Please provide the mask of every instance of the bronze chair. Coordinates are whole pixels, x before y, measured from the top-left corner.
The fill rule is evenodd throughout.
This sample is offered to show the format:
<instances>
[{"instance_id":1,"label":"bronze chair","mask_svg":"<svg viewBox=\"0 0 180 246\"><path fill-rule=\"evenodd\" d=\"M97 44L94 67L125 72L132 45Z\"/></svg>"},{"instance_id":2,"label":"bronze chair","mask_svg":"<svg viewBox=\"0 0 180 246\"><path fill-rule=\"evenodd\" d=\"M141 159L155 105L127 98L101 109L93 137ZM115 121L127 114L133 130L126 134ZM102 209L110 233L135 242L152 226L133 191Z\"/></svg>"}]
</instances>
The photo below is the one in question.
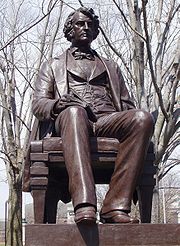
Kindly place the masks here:
<instances>
[{"instance_id":1,"label":"bronze chair","mask_svg":"<svg viewBox=\"0 0 180 246\"><path fill-rule=\"evenodd\" d=\"M62 141L60 137L51 137L49 138L45 138L41 140L33 141L31 142L30 161L31 159L30 176L30 181L31 191L34 202L34 215L35 223L56 223L57 204L59 200L66 202L70 202L70 196L68 190L68 177L64 161L62 147ZM116 138L92 137L91 140L92 164L95 182L97 184L108 184L110 180L114 167L114 163L116 156L119 142ZM151 221L152 196L155 183L154 175L156 170L153 164L154 159L153 146L151 142L145 162L144 169L137 183L136 190L134 194L134 202L139 201L140 217L142 223L150 223Z\"/></svg>"}]
</instances>

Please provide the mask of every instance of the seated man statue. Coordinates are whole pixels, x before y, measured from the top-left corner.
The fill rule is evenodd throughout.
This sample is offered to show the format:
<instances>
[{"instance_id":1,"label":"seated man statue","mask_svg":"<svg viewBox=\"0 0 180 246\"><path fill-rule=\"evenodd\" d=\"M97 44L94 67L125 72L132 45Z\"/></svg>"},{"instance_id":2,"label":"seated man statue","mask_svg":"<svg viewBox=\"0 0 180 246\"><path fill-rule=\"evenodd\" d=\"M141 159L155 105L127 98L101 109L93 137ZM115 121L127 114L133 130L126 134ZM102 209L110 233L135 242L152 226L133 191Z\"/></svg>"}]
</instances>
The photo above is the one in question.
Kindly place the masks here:
<instances>
[{"instance_id":1,"label":"seated man statue","mask_svg":"<svg viewBox=\"0 0 180 246\"><path fill-rule=\"evenodd\" d=\"M67 40L71 42L71 46L61 55L45 62L40 69L35 85L35 90L33 102L33 114L41 121L53 123L45 130L48 132L53 132L55 136L61 136L62 140L65 163L69 178L69 190L74 208L75 216L75 222L80 223L91 224L96 223L96 215L97 205L95 187L91 164L90 141L90 136L110 137L119 139L119 152L116 159L114 171L109 185L109 189L105 197L100 213L100 221L103 223L138 223L137 219L131 217L129 214L131 210L131 201L138 177L142 169L144 160L150 139L153 132L153 119L150 113L140 109L136 109L129 95L119 67L115 62L100 57L95 50L91 49L91 43L98 36L99 30L99 20L92 9L81 7L69 15L64 26L64 33Z\"/></svg>"}]
</instances>

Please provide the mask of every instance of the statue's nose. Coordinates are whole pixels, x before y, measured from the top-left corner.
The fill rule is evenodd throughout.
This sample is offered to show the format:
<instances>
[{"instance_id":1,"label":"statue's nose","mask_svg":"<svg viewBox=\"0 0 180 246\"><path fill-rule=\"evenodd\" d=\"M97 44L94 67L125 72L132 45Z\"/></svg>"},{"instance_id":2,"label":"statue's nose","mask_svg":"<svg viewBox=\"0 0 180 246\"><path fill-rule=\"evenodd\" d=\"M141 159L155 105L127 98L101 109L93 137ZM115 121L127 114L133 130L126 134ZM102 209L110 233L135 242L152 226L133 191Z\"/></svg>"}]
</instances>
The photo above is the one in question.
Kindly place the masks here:
<instances>
[{"instance_id":1,"label":"statue's nose","mask_svg":"<svg viewBox=\"0 0 180 246\"><path fill-rule=\"evenodd\" d=\"M86 29L90 28L89 27L87 22L85 22L84 27Z\"/></svg>"}]
</instances>

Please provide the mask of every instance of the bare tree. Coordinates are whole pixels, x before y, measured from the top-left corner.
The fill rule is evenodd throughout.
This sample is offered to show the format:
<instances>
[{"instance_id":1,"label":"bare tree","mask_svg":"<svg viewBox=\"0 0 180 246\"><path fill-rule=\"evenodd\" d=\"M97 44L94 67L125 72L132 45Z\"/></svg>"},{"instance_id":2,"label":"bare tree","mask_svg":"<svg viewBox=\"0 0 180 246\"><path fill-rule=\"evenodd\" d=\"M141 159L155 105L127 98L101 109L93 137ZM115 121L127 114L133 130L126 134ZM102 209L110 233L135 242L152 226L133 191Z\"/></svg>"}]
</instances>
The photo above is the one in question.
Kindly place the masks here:
<instances>
[{"instance_id":1,"label":"bare tree","mask_svg":"<svg viewBox=\"0 0 180 246\"><path fill-rule=\"evenodd\" d=\"M179 46L177 20L177 14L179 7L177 0L160 1L116 0L108 1L96 0L90 4L86 1L77 1L70 6L62 1L58 0L37 1L33 2L3 0L0 9L1 14L0 21L1 28L0 69L0 103L2 148L1 155L6 166L9 188L9 212L8 245L21 245L21 182L23 166L23 154L26 148L32 123L31 100L33 89L33 81L42 62L64 47L61 20L63 16L63 8L68 11L83 4L96 9L100 17L101 25L101 37L95 43L95 48L104 55L117 61L123 70L125 76L129 82L128 86L132 89L138 107L143 108L152 112L156 120L154 137L153 138L156 156L156 164L159 170L157 178L157 191L159 180L167 173L168 169L164 169L165 165L169 165L169 169L178 164L176 159L171 163L167 161L178 143L179 139L177 116L178 118L177 93L179 74ZM32 13L27 10L32 9Z\"/></svg>"},{"instance_id":2,"label":"bare tree","mask_svg":"<svg viewBox=\"0 0 180 246\"><path fill-rule=\"evenodd\" d=\"M36 8L36 16L32 16L27 14L28 5L22 0L18 2L13 1L3 2L1 12L3 12L0 24L1 26L1 45L2 47L0 57L0 105L1 121L0 125L2 144L1 156L6 166L6 170L9 188L8 213L7 242L7 246L18 246L22 245L22 207L22 183L23 161L31 129L32 120L31 105L31 101L33 90L33 82L42 61L48 56L52 56L54 40L55 40L61 17L62 7L62 2L49 0L47 5L36 5L41 7L39 12ZM32 41L34 37L32 32L27 33L21 31L21 29L30 30L30 27L36 23L39 14L43 16L38 23L39 31L36 28L36 34L38 38ZM50 19L50 12L56 7L58 23L54 24L55 19ZM49 26L53 24L53 29ZM10 12L11 18L8 17ZM53 38L52 42L49 37ZM26 18L23 17L25 13Z\"/></svg>"},{"instance_id":3,"label":"bare tree","mask_svg":"<svg viewBox=\"0 0 180 246\"><path fill-rule=\"evenodd\" d=\"M160 188L159 186L160 194L160 205L159 203L160 210L159 223L178 223L178 216L179 206L180 192L179 194L180 186L180 182L179 182L177 174L173 173L168 173L166 179L162 179L160 182Z\"/></svg>"}]
</instances>

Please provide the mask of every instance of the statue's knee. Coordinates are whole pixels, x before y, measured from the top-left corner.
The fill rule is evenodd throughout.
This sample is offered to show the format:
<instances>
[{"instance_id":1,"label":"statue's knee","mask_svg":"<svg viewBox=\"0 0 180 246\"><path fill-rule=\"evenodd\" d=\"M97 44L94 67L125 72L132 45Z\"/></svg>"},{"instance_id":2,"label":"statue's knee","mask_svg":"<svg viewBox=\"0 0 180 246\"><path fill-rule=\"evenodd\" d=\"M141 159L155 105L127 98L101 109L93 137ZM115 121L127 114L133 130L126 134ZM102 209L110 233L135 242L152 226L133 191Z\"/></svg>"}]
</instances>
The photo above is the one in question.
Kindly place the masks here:
<instances>
[{"instance_id":1,"label":"statue's knee","mask_svg":"<svg viewBox=\"0 0 180 246\"><path fill-rule=\"evenodd\" d=\"M66 111L66 115L67 113L70 118L72 117L75 118L79 117L77 118L82 117L88 115L86 114L86 110L82 107L78 106L71 106L67 108Z\"/></svg>"},{"instance_id":2,"label":"statue's knee","mask_svg":"<svg viewBox=\"0 0 180 246\"><path fill-rule=\"evenodd\" d=\"M137 110L134 116L135 122L136 120L136 125L141 128L145 128L151 130L153 129L154 125L154 120L152 114L149 113L149 112L142 110Z\"/></svg>"},{"instance_id":3,"label":"statue's knee","mask_svg":"<svg viewBox=\"0 0 180 246\"><path fill-rule=\"evenodd\" d=\"M81 125L82 122L86 122L87 117L87 113L86 113L85 109L79 106L71 106L67 108L60 113L55 122L55 129L57 134L59 134L62 129L64 129L68 126L72 128L76 128L77 126Z\"/></svg>"}]
</instances>

